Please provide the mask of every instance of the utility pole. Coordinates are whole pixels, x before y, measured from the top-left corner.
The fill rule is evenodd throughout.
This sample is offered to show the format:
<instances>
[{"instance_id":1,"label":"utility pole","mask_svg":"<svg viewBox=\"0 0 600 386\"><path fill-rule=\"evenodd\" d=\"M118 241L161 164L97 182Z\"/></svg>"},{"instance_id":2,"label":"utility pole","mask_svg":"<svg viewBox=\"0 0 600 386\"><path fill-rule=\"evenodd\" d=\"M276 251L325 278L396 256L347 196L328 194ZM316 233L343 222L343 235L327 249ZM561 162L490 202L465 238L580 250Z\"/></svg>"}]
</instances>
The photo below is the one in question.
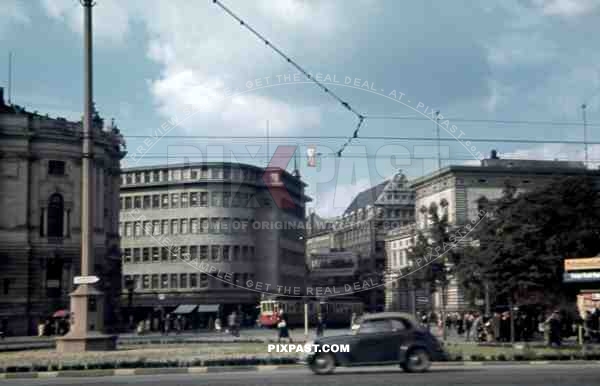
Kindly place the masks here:
<instances>
[{"instance_id":1,"label":"utility pole","mask_svg":"<svg viewBox=\"0 0 600 386\"><path fill-rule=\"evenodd\" d=\"M84 10L84 103L81 187L81 276L76 278L75 283L78 287L70 296L71 327L68 334L57 339L56 347L58 352L79 352L91 350L112 350L116 348L116 337L101 334L104 327L104 318L103 295L94 285L100 280L92 275L94 267L94 184L95 169L93 158L93 137L94 131L92 118L93 110L93 68L92 45L92 9L95 4L92 0L79 0Z\"/></svg>"},{"instance_id":2,"label":"utility pole","mask_svg":"<svg viewBox=\"0 0 600 386\"><path fill-rule=\"evenodd\" d=\"M439 118L440 110L436 111L436 119L435 123L437 136L437 142L438 158L437 156L438 164L438 170L441 170L441 150L440 133L439 122Z\"/></svg>"},{"instance_id":3,"label":"utility pole","mask_svg":"<svg viewBox=\"0 0 600 386\"><path fill-rule=\"evenodd\" d=\"M12 82L13 84L12 77L12 61L13 55L12 51L9 52L8 63L8 105L12 105Z\"/></svg>"},{"instance_id":4,"label":"utility pole","mask_svg":"<svg viewBox=\"0 0 600 386\"><path fill-rule=\"evenodd\" d=\"M584 136L585 156L585 164L587 168L588 166L589 157L588 150L587 129L586 110L587 106L585 105L587 104L583 104L581 105L583 121Z\"/></svg>"}]
</instances>

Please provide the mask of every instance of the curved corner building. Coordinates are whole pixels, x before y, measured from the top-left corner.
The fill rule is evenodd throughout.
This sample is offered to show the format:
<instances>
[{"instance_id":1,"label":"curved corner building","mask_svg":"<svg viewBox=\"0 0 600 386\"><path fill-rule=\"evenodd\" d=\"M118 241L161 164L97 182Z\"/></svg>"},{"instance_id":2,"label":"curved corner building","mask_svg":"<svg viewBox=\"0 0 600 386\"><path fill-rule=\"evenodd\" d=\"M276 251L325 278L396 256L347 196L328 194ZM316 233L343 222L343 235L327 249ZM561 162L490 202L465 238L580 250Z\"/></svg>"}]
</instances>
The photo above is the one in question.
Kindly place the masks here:
<instances>
[{"instance_id":1,"label":"curved corner building","mask_svg":"<svg viewBox=\"0 0 600 386\"><path fill-rule=\"evenodd\" d=\"M306 270L304 259L305 248L304 233L305 204L309 199L304 194L305 183L297 176L280 169L265 169L250 165L218 162L154 166L124 169L122 174L120 228L123 263L123 305L129 310L131 323L149 318L156 319L159 311L161 319L167 313L186 314L204 310L225 315L235 308L252 315L264 291L284 295L304 290Z\"/></svg>"}]
</instances>

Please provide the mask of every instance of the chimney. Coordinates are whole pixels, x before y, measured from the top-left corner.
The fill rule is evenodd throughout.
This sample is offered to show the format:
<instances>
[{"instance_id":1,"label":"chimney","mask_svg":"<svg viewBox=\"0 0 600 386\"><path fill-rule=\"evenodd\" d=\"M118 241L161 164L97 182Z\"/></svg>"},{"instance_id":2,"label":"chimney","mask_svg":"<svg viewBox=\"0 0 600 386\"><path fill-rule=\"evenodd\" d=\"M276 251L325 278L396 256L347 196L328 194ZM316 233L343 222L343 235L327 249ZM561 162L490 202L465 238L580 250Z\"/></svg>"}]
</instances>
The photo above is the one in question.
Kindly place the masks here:
<instances>
[{"instance_id":1,"label":"chimney","mask_svg":"<svg viewBox=\"0 0 600 386\"><path fill-rule=\"evenodd\" d=\"M4 88L2 87L0 87L0 106L5 106L4 97Z\"/></svg>"}]
</instances>

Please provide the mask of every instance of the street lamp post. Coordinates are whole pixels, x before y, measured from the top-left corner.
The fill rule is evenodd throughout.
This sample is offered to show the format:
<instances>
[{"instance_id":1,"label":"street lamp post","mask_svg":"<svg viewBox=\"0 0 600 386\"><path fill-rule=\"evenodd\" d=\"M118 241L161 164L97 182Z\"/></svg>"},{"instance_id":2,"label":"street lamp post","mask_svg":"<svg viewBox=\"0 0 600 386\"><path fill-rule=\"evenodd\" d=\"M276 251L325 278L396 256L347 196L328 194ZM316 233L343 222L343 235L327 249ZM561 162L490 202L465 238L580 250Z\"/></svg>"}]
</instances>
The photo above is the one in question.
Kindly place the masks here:
<instances>
[{"instance_id":1,"label":"street lamp post","mask_svg":"<svg viewBox=\"0 0 600 386\"><path fill-rule=\"evenodd\" d=\"M84 103L81 187L81 276L77 288L70 296L70 309L72 316L70 332L63 337L57 339L56 347L58 352L79 352L93 350L112 350L116 348L116 337L102 334L104 327L103 293L94 287L99 278L92 276L94 267L94 196L94 183L93 178L95 174L93 158L93 119L92 32L92 9L94 5L93 0L80 0L84 10Z\"/></svg>"}]
</instances>

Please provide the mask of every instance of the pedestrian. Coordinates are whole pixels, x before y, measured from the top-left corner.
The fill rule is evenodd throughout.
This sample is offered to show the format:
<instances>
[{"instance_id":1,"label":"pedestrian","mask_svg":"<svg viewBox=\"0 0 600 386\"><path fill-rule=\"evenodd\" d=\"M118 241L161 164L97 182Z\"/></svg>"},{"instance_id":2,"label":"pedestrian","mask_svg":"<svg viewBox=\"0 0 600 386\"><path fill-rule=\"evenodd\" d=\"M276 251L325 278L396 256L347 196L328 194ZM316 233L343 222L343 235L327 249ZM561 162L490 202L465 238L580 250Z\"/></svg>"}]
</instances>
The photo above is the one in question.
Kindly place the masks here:
<instances>
[{"instance_id":1,"label":"pedestrian","mask_svg":"<svg viewBox=\"0 0 600 386\"><path fill-rule=\"evenodd\" d=\"M317 337L321 337L324 335L325 323L321 314L319 314L317 320L316 333Z\"/></svg>"},{"instance_id":2,"label":"pedestrian","mask_svg":"<svg viewBox=\"0 0 600 386\"><path fill-rule=\"evenodd\" d=\"M352 330L357 321L357 315L354 311L351 316L350 326Z\"/></svg>"},{"instance_id":3,"label":"pedestrian","mask_svg":"<svg viewBox=\"0 0 600 386\"><path fill-rule=\"evenodd\" d=\"M222 325L220 317L217 316L216 320L215 318L215 328L216 332L220 333L222 330Z\"/></svg>"},{"instance_id":4,"label":"pedestrian","mask_svg":"<svg viewBox=\"0 0 600 386\"><path fill-rule=\"evenodd\" d=\"M171 324L171 315L169 314L168 313L165 317L164 321L163 332L164 335L168 335L170 330Z\"/></svg>"},{"instance_id":5,"label":"pedestrian","mask_svg":"<svg viewBox=\"0 0 600 386\"><path fill-rule=\"evenodd\" d=\"M473 325L473 315L469 312L468 311L465 315L465 322L464 320L465 328L465 339L467 342L470 341L471 334Z\"/></svg>"},{"instance_id":6,"label":"pedestrian","mask_svg":"<svg viewBox=\"0 0 600 386\"><path fill-rule=\"evenodd\" d=\"M546 323L548 326L549 333L548 338L549 336L548 342L549 346L558 347L561 345L561 323L559 311L555 310L546 321Z\"/></svg>"},{"instance_id":7,"label":"pedestrian","mask_svg":"<svg viewBox=\"0 0 600 386\"><path fill-rule=\"evenodd\" d=\"M500 341L501 337L500 338L501 322L501 317L499 313L498 312L494 312L492 319L492 331L493 337L495 341Z\"/></svg>"},{"instance_id":8,"label":"pedestrian","mask_svg":"<svg viewBox=\"0 0 600 386\"><path fill-rule=\"evenodd\" d=\"M277 327L279 332L278 337L278 343L283 339L288 339L290 344L291 342L292 344L292 339L289 333L288 320L287 316L284 312L282 308L279 311Z\"/></svg>"},{"instance_id":9,"label":"pedestrian","mask_svg":"<svg viewBox=\"0 0 600 386\"><path fill-rule=\"evenodd\" d=\"M38 337L42 337L44 336L45 324L40 318L40 320L38 324Z\"/></svg>"},{"instance_id":10,"label":"pedestrian","mask_svg":"<svg viewBox=\"0 0 600 386\"><path fill-rule=\"evenodd\" d=\"M181 315L178 315L174 321L175 325L176 334L178 335L181 333L183 325L183 321Z\"/></svg>"},{"instance_id":11,"label":"pedestrian","mask_svg":"<svg viewBox=\"0 0 600 386\"><path fill-rule=\"evenodd\" d=\"M238 336L236 331L237 317L236 312L234 311L229 315L228 320L228 328L230 333L234 336Z\"/></svg>"}]
</instances>

